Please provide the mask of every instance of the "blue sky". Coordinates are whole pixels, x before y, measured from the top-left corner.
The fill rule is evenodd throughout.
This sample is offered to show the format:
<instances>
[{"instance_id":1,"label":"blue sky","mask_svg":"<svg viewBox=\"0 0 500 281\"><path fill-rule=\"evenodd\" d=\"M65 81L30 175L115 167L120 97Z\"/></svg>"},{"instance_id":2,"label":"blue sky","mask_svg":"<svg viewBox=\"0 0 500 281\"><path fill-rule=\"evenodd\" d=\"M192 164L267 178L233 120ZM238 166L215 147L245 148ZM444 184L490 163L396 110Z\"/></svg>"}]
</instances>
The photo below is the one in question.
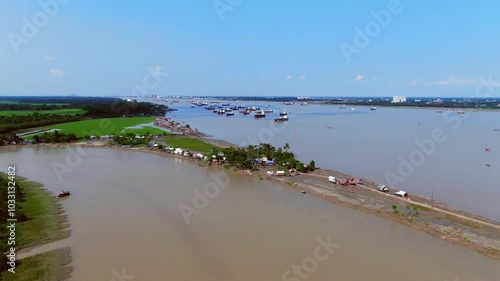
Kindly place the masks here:
<instances>
[{"instance_id":1,"label":"blue sky","mask_svg":"<svg viewBox=\"0 0 500 281\"><path fill-rule=\"evenodd\" d=\"M500 16L500 1L391 1L366 0L362 1L246 0L204 0L126 1L60 0L24 1L6 0L0 2L0 95L47 95L75 93L79 95L128 95L145 91L152 94L295 96L474 96L480 77L484 77L493 96L500 91ZM353 54L345 57L346 45ZM50 3L45 10L40 3ZM36 31L30 30L26 25L33 25ZM355 40L364 37L370 41ZM377 21L375 13L381 15Z\"/></svg>"}]
</instances>

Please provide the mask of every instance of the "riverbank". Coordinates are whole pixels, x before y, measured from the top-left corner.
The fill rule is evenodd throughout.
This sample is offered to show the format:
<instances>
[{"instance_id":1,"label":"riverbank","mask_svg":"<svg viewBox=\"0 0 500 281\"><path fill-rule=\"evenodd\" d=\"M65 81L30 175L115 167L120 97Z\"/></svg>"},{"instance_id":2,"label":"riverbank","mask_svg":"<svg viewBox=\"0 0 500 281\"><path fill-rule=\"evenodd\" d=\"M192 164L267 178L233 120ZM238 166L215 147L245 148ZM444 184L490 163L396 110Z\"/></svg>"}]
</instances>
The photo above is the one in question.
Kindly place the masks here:
<instances>
[{"instance_id":1,"label":"riverbank","mask_svg":"<svg viewBox=\"0 0 500 281\"><path fill-rule=\"evenodd\" d=\"M16 195L16 217L17 219L15 231L15 245L9 245L8 248L15 246L16 262L15 273L6 271L1 274L3 280L39 280L40 276L50 277L57 276L59 280L63 280L70 276L71 269L68 265L71 260L69 254L69 249L60 249L46 252L40 255L33 256L22 259L18 259L20 254L29 250L46 244L55 241L67 238L70 234L68 222L61 205L56 197L48 191L39 183L29 181L19 176L15 176L16 188L21 192ZM6 175L0 172L0 177L6 180Z\"/></svg>"},{"instance_id":2,"label":"riverbank","mask_svg":"<svg viewBox=\"0 0 500 281\"><path fill-rule=\"evenodd\" d=\"M325 199L333 203L368 213L418 229L443 240L467 247L492 258L500 259L500 224L481 216L452 208L442 202L434 201L426 197L410 194L409 199L403 199L392 195L395 190L385 193L378 191L378 184L362 178L362 184L350 185L346 186L328 182L328 176L334 176L338 179L346 179L351 177L338 171L319 169L307 174L299 173L294 176L269 176L267 172L274 169L270 166L253 172L245 170L227 169L229 174L236 174L256 176L263 180L268 180L277 184ZM137 148L111 146L106 142L91 142L75 144L44 144L39 146L59 147L72 146L79 146L101 148L110 148L125 151L135 151L171 157L186 159L198 165L207 166L205 162L167 153L154 148Z\"/></svg>"}]
</instances>

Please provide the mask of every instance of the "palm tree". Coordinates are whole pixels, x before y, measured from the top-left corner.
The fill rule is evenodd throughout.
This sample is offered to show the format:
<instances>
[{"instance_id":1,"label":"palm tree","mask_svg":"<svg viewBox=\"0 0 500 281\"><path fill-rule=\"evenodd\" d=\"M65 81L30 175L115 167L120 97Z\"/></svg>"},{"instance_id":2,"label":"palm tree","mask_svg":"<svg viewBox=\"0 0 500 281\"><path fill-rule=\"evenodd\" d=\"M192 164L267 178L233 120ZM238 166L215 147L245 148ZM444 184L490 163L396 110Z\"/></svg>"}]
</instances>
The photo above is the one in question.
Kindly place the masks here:
<instances>
[{"instance_id":1,"label":"palm tree","mask_svg":"<svg viewBox=\"0 0 500 281\"><path fill-rule=\"evenodd\" d=\"M289 150L290 148L290 147L289 143L285 143L285 145L283 147L284 150Z\"/></svg>"}]
</instances>

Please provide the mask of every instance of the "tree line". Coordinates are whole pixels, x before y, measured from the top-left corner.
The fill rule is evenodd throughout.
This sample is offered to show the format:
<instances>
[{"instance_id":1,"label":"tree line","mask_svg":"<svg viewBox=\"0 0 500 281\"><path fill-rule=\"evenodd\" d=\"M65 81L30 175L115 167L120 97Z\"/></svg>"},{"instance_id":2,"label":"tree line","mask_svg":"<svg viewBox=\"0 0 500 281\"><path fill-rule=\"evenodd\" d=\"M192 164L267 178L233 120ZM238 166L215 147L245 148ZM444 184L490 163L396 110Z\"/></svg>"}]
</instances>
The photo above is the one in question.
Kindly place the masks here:
<instances>
[{"instance_id":1,"label":"tree line","mask_svg":"<svg viewBox=\"0 0 500 281\"><path fill-rule=\"evenodd\" d=\"M78 108L86 111L86 113L74 115L52 114L46 114L35 112L31 114L25 115L0 116L0 134L6 134L24 129L83 120L87 119L108 118L127 116L163 116L166 112L168 107L164 105L148 103L149 102L129 102L115 98L26 98L22 97L17 100L12 101L22 101L22 103L0 103L0 110L40 110L35 108L42 106L44 110L49 108L49 110L67 108ZM43 101L45 105L36 104ZM56 105L56 101L63 105Z\"/></svg>"}]
</instances>

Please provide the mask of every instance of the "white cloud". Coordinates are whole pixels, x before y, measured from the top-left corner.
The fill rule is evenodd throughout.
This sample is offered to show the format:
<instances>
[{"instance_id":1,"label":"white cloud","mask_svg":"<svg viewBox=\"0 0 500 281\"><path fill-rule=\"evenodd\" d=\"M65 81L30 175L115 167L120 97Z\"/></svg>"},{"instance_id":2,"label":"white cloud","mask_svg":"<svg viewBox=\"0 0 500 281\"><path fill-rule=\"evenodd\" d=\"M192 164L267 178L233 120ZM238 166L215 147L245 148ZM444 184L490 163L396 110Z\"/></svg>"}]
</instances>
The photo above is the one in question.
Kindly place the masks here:
<instances>
[{"instance_id":1,"label":"white cloud","mask_svg":"<svg viewBox=\"0 0 500 281\"><path fill-rule=\"evenodd\" d=\"M372 77L372 80L379 81L377 80L381 80L377 77Z\"/></svg>"},{"instance_id":2,"label":"white cloud","mask_svg":"<svg viewBox=\"0 0 500 281\"><path fill-rule=\"evenodd\" d=\"M306 80L306 75L302 75L302 77L301 75L299 79L302 80Z\"/></svg>"},{"instance_id":3,"label":"white cloud","mask_svg":"<svg viewBox=\"0 0 500 281\"><path fill-rule=\"evenodd\" d=\"M289 74L285 77L286 80L290 80L293 79L293 76Z\"/></svg>"},{"instance_id":4,"label":"white cloud","mask_svg":"<svg viewBox=\"0 0 500 281\"><path fill-rule=\"evenodd\" d=\"M454 76L450 76L447 80L439 81L430 83L426 83L426 85L441 85L445 86L456 85L472 85L477 86L496 87L500 87L500 82L496 81L494 81L491 74L487 77L479 76L477 80L472 80L460 79Z\"/></svg>"},{"instance_id":5,"label":"white cloud","mask_svg":"<svg viewBox=\"0 0 500 281\"><path fill-rule=\"evenodd\" d=\"M164 68L159 65L154 65L156 66L152 66L150 69L152 75L156 75L160 74L160 73L162 70Z\"/></svg>"},{"instance_id":6,"label":"white cloud","mask_svg":"<svg viewBox=\"0 0 500 281\"><path fill-rule=\"evenodd\" d=\"M411 86L416 86L417 85L417 81L416 80L412 80L410 83Z\"/></svg>"},{"instance_id":7,"label":"white cloud","mask_svg":"<svg viewBox=\"0 0 500 281\"><path fill-rule=\"evenodd\" d=\"M64 75L62 71L63 70L57 69L52 68L52 69L49 70L49 74L52 76L62 76Z\"/></svg>"},{"instance_id":8,"label":"white cloud","mask_svg":"<svg viewBox=\"0 0 500 281\"><path fill-rule=\"evenodd\" d=\"M450 76L447 80L439 81L431 83L431 84L438 85L472 85L477 84L477 83L473 81L456 78L455 76Z\"/></svg>"},{"instance_id":9,"label":"white cloud","mask_svg":"<svg viewBox=\"0 0 500 281\"><path fill-rule=\"evenodd\" d=\"M45 60L50 61L55 60L55 57L51 56L45 56Z\"/></svg>"},{"instance_id":10,"label":"white cloud","mask_svg":"<svg viewBox=\"0 0 500 281\"><path fill-rule=\"evenodd\" d=\"M360 81L364 80L364 76L360 74L358 74L355 79L356 81Z\"/></svg>"}]
</instances>

